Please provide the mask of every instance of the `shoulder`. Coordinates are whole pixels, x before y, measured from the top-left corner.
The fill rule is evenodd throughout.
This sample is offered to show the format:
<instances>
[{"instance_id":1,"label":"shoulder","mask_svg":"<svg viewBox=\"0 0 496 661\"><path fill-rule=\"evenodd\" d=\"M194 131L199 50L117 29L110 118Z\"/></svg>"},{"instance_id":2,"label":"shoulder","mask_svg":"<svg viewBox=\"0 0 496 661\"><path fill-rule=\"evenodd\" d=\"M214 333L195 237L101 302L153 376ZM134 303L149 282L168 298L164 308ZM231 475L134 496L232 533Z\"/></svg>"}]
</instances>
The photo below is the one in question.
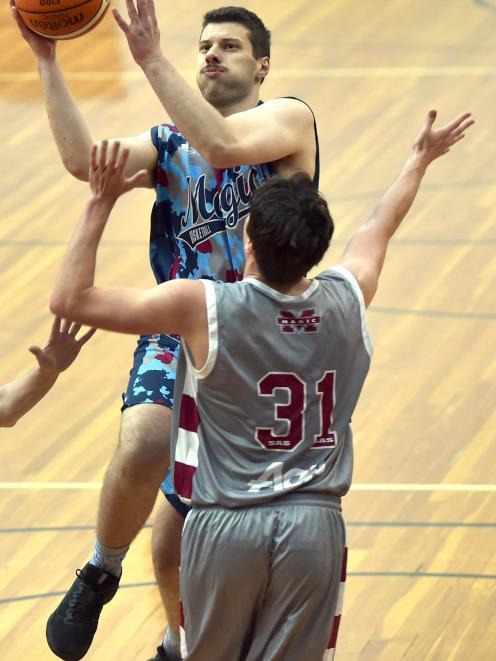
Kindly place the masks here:
<instances>
[{"instance_id":1,"label":"shoulder","mask_svg":"<svg viewBox=\"0 0 496 661\"><path fill-rule=\"evenodd\" d=\"M364 305L364 301L362 291L356 278L352 272L342 265L336 265L320 273L316 278L321 284L333 287L336 291L340 289L344 292L348 292L356 302L358 302L360 306Z\"/></svg>"}]
</instances>

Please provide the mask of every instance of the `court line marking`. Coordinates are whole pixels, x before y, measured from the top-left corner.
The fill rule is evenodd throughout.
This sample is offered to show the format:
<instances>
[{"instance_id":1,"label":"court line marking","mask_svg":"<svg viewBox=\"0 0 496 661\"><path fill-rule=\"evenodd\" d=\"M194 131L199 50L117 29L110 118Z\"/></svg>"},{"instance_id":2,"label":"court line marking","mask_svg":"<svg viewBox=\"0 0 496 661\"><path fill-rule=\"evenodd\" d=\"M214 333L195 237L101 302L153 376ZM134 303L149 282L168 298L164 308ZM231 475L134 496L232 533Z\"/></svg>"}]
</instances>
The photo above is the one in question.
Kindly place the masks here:
<instances>
[{"instance_id":1,"label":"court line marking","mask_svg":"<svg viewBox=\"0 0 496 661\"><path fill-rule=\"evenodd\" d=\"M488 320L496 320L496 313L461 312L455 311L427 310L398 308L374 306L370 306L369 311L381 314L402 315L407 315L425 317L435 317L465 319Z\"/></svg>"},{"instance_id":2,"label":"court line marking","mask_svg":"<svg viewBox=\"0 0 496 661\"><path fill-rule=\"evenodd\" d=\"M472 66L447 66L429 67L425 66L403 67L338 67L316 68L279 68L271 71L271 78L338 78L385 77L389 78L408 77L465 77L496 76L496 67L487 65L476 65ZM139 81L146 82L146 78L141 71L136 70L114 71L109 70L105 71L79 71L65 72L64 77L69 82L125 82ZM12 83L39 82L39 77L37 71L28 71L18 72L0 72L0 83ZM196 75L196 69L183 69L179 72L186 77Z\"/></svg>"},{"instance_id":3,"label":"court line marking","mask_svg":"<svg viewBox=\"0 0 496 661\"><path fill-rule=\"evenodd\" d=\"M442 528L453 529L457 528L482 529L492 529L496 528L496 522L455 522L407 521L348 521L347 519L346 524L347 528L353 527L362 528L372 527L383 528ZM86 525L47 526L37 527L0 528L0 534L34 533L41 532L58 532L89 531L93 532L96 529L94 524ZM143 529L152 529L153 523L143 525Z\"/></svg>"},{"instance_id":4,"label":"court line marking","mask_svg":"<svg viewBox=\"0 0 496 661\"><path fill-rule=\"evenodd\" d=\"M397 578L446 578L480 580L496 580L496 574L461 573L451 572L418 572L382 571L348 571L346 576L351 577L384 578L386 577ZM27 595L23 595L15 597L0 598L0 605L23 601L64 596L66 592L55 592L51 592ZM153 582L143 582L127 584L120 584L119 590L124 589L150 587L155 587L157 583Z\"/></svg>"},{"instance_id":5,"label":"court line marking","mask_svg":"<svg viewBox=\"0 0 496 661\"><path fill-rule=\"evenodd\" d=\"M404 491L417 492L424 492L428 491L441 492L496 492L496 484L475 484L453 483L354 483L351 487L351 491L379 491L400 492ZM0 482L0 489L7 490L97 490L101 488L102 482L26 482Z\"/></svg>"}]
</instances>

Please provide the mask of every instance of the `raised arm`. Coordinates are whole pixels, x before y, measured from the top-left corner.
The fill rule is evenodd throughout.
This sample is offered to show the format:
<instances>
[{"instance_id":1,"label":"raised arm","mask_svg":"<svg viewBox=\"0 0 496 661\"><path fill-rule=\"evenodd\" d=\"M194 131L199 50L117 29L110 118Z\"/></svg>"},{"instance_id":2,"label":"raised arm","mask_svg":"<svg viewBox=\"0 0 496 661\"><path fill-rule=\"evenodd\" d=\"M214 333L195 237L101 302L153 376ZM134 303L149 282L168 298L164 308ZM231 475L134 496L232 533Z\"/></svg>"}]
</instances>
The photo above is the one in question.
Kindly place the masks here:
<instances>
[{"instance_id":1,"label":"raised arm","mask_svg":"<svg viewBox=\"0 0 496 661\"><path fill-rule=\"evenodd\" d=\"M252 100L254 107L223 117L198 91L191 88L160 50L160 34L156 18L153 0L130 0L126 0L129 22L128 24L116 8L112 10L116 21L126 36L132 55L145 74L160 101L181 132L209 163L218 168L226 168L241 164L263 163L276 161L289 156L298 156L297 168L312 169L314 164L313 114L306 105L295 99L281 98L256 106L258 96ZM225 68L219 60L205 51L205 65L215 62L220 74ZM262 59L260 75L263 77L268 69L268 57ZM240 42L234 45L238 48L244 48L245 44ZM208 42L204 47L208 51ZM306 154L311 150L312 156Z\"/></svg>"},{"instance_id":2,"label":"raised arm","mask_svg":"<svg viewBox=\"0 0 496 661\"><path fill-rule=\"evenodd\" d=\"M61 372L65 370L73 363L82 347L94 333L96 329L90 329L78 339L77 335L81 326L65 321L61 324L61 320L57 317L53 322L50 335L44 347L32 346L29 350L36 358L38 362L37 366L24 375L0 388L0 427L11 427L43 398L53 386Z\"/></svg>"},{"instance_id":3,"label":"raised arm","mask_svg":"<svg viewBox=\"0 0 496 661\"><path fill-rule=\"evenodd\" d=\"M370 304L376 292L387 249L389 242L409 210L415 198L426 170L431 162L450 151L451 147L464 137L465 132L474 122L469 113L462 114L445 126L437 130L433 128L437 113L434 109L428 113L424 126L414 144L410 155L398 178L385 193L370 218L352 237L342 257L341 264L354 274L362 290L366 306Z\"/></svg>"},{"instance_id":4,"label":"raised arm","mask_svg":"<svg viewBox=\"0 0 496 661\"><path fill-rule=\"evenodd\" d=\"M193 338L198 327L198 317L204 309L204 324L206 324L206 309L204 287L199 281L176 280L145 290L126 288L95 287L94 282L97 249L106 224L116 200L119 196L137 186L146 172L142 170L131 177L124 176L129 150L120 150L120 143L114 142L109 154L108 144L104 141L98 149L95 145L91 150L90 183L92 193L73 236L69 244L56 280L50 303L51 311L77 322L112 331L135 334L149 334L162 331Z\"/></svg>"},{"instance_id":5,"label":"raised arm","mask_svg":"<svg viewBox=\"0 0 496 661\"><path fill-rule=\"evenodd\" d=\"M86 123L73 97L58 63L56 55L56 40L45 38L35 33L26 26L18 14L14 0L9 0L12 15L24 39L28 44L37 60L39 74L42 86L47 113L51 130L64 166L70 174L83 181L88 181L89 163L89 154L93 141ZM146 169L150 175L142 179L142 186L152 187L153 183L153 175L157 159L157 154L150 136L142 135L131 138L127 138L121 141L129 147L131 156L128 160L128 173L131 174L141 169Z\"/></svg>"}]
</instances>

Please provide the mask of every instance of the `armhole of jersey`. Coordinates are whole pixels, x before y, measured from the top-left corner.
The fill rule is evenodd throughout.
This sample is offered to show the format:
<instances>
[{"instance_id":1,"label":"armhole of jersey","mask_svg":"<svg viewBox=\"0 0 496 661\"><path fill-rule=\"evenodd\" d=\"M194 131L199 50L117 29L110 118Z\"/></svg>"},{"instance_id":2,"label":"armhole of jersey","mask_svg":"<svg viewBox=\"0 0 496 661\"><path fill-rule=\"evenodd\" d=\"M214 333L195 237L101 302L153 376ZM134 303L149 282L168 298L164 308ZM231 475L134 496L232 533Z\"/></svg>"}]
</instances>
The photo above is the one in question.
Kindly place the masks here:
<instances>
[{"instance_id":1,"label":"armhole of jersey","mask_svg":"<svg viewBox=\"0 0 496 661\"><path fill-rule=\"evenodd\" d=\"M363 294L357 281L353 274L346 268L342 266L334 266L326 272L337 273L348 281L359 302L361 322L362 334L365 347L370 357L373 352L373 345L370 334L367 321L365 304Z\"/></svg>"},{"instance_id":2,"label":"armhole of jersey","mask_svg":"<svg viewBox=\"0 0 496 661\"><path fill-rule=\"evenodd\" d=\"M155 126L150 129L150 133L149 134L151 138L153 144L157 151L158 153L159 149L159 140L158 136L159 126Z\"/></svg>"},{"instance_id":3,"label":"armhole of jersey","mask_svg":"<svg viewBox=\"0 0 496 661\"><path fill-rule=\"evenodd\" d=\"M313 110L310 105L303 100L298 97L291 96L279 97L282 98L292 99L300 102L307 106L311 113L313 118L314 132L316 150L315 159L315 169L313 179L314 186L318 191L320 182L320 146L315 114Z\"/></svg>"},{"instance_id":4,"label":"armhole of jersey","mask_svg":"<svg viewBox=\"0 0 496 661\"><path fill-rule=\"evenodd\" d=\"M184 342L185 351L189 367L193 375L199 380L205 379L211 373L217 357L218 349L218 329L217 310L215 288L212 281L201 279L200 282L204 285L207 311L208 337L208 352L205 364L199 370L195 367L191 358L190 351Z\"/></svg>"}]
</instances>

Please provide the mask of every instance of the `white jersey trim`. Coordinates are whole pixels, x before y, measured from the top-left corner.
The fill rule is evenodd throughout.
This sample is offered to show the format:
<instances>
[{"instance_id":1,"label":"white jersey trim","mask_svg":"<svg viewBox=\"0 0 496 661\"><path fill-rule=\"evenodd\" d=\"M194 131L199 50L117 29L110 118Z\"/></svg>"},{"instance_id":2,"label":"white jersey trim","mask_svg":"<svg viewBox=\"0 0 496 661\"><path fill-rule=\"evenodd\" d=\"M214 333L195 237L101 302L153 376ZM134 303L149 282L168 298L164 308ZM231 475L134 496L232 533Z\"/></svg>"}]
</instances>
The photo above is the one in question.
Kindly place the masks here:
<instances>
[{"instance_id":1,"label":"white jersey trim","mask_svg":"<svg viewBox=\"0 0 496 661\"><path fill-rule=\"evenodd\" d=\"M189 349L184 341L183 345L188 365L188 371L198 380L204 379L211 373L217 357L218 349L218 327L217 310L215 288L212 281L201 279L200 282L204 285L205 291L207 311L208 335L208 352L205 364L199 369L196 368L191 357Z\"/></svg>"},{"instance_id":2,"label":"white jersey trim","mask_svg":"<svg viewBox=\"0 0 496 661\"><path fill-rule=\"evenodd\" d=\"M349 282L359 302L360 310L362 333L365 347L369 356L372 356L373 350L373 344L369 330L367 321L365 304L362 291L354 275L345 266L335 266L327 270L323 273L337 273Z\"/></svg>"},{"instance_id":3,"label":"white jersey trim","mask_svg":"<svg viewBox=\"0 0 496 661\"><path fill-rule=\"evenodd\" d=\"M314 293L319 286L319 282L314 279L303 293L298 295L292 295L284 294L253 277L249 276L250 277L244 278L242 282L249 282L267 293L271 294L281 302L290 301L306 300Z\"/></svg>"}]
</instances>

